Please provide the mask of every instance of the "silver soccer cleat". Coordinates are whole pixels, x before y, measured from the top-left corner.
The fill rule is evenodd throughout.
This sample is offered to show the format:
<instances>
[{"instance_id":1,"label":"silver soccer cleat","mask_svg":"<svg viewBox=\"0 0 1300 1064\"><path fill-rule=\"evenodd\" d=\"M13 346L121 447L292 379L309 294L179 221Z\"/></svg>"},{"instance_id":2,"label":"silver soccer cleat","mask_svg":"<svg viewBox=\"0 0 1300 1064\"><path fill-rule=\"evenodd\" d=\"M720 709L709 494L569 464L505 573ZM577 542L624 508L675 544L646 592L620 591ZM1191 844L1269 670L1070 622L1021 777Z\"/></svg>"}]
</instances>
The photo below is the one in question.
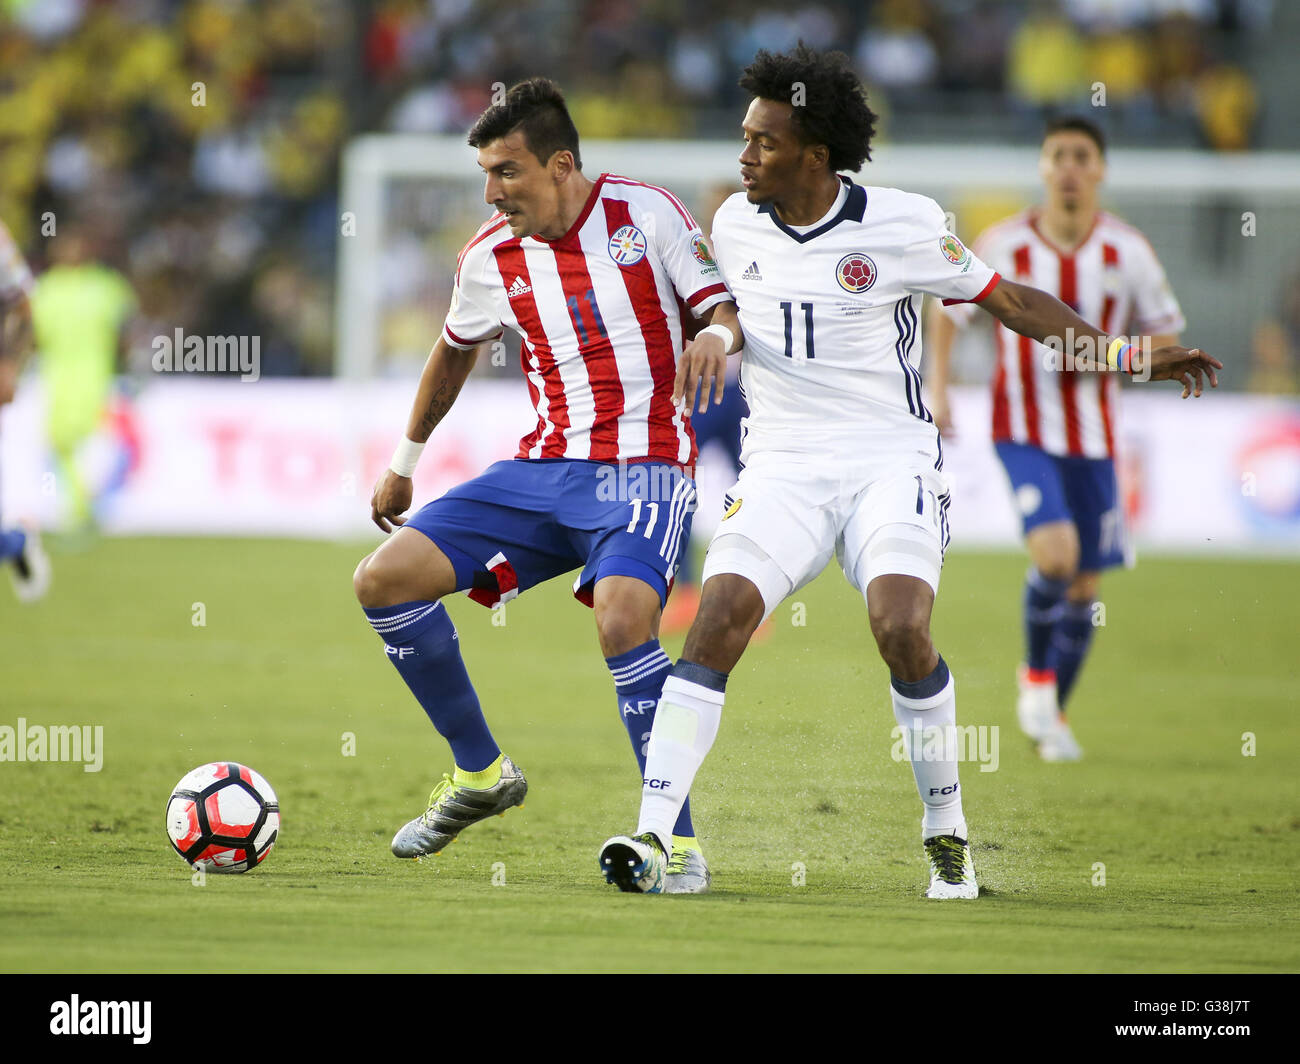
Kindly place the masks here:
<instances>
[{"instance_id":1,"label":"silver soccer cleat","mask_svg":"<svg viewBox=\"0 0 1300 1064\"><path fill-rule=\"evenodd\" d=\"M617 885L623 892L662 893L667 869L667 857L659 841L653 834L645 833L636 837L618 836L609 839L603 846L600 855L600 865L607 882Z\"/></svg>"},{"instance_id":2,"label":"silver soccer cleat","mask_svg":"<svg viewBox=\"0 0 1300 1064\"><path fill-rule=\"evenodd\" d=\"M1042 760L1049 762L1066 762L1078 761L1083 757L1083 752L1064 718L1058 718L1055 724L1042 738L1038 746L1038 752Z\"/></svg>"},{"instance_id":3,"label":"silver soccer cleat","mask_svg":"<svg viewBox=\"0 0 1300 1064\"><path fill-rule=\"evenodd\" d=\"M680 846L675 843L672 853L668 861L662 892L668 894L701 894L710 891L711 875L703 853L699 850Z\"/></svg>"},{"instance_id":4,"label":"silver soccer cleat","mask_svg":"<svg viewBox=\"0 0 1300 1064\"><path fill-rule=\"evenodd\" d=\"M926 897L933 899L974 899L978 897L978 889L973 862L967 841L955 835L938 835L924 840L923 845L931 869L931 880Z\"/></svg>"},{"instance_id":5,"label":"silver soccer cleat","mask_svg":"<svg viewBox=\"0 0 1300 1064\"><path fill-rule=\"evenodd\" d=\"M503 815L509 808L522 804L527 791L527 783L521 771L509 758L503 756L500 781L488 789L475 789L456 784L447 774L431 793L426 811L398 831L391 844L392 851L398 858L417 858L424 855L438 853L464 829L493 815Z\"/></svg>"}]
</instances>

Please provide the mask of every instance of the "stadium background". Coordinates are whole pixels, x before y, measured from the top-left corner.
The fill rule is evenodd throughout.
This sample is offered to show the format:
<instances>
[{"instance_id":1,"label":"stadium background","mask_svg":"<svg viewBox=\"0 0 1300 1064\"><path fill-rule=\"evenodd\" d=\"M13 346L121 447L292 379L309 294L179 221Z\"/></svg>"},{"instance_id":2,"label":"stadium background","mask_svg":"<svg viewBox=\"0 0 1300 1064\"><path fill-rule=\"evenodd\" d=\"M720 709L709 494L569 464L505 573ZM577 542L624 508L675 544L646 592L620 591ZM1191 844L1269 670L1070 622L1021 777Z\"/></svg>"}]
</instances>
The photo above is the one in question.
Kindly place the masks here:
<instances>
[{"instance_id":1,"label":"stadium background","mask_svg":"<svg viewBox=\"0 0 1300 1064\"><path fill-rule=\"evenodd\" d=\"M516 899L517 931L543 937L487 964L453 953L395 916L425 889L386 855L387 836L426 786L428 727L388 668L349 596L349 569L379 538L366 520L369 489L403 425L419 366L440 325L456 250L486 212L474 182L385 177L379 258L368 261L381 314L364 374L337 374L346 216L343 164L364 135L449 136L456 145L497 84L548 73L565 87L584 142L661 139L738 152L739 70L758 47L838 46L853 56L884 119L876 154L883 174L893 152L935 151L954 194L976 158L1032 159L1045 114L1081 110L1105 127L1118 161L1179 160L1172 191L1102 198L1151 235L1190 321L1184 336L1224 358L1223 389L1196 403L1128 390L1127 505L1146 546L1181 552L1116 577L1106 598L1118 632L1102 641L1086 703L1084 789L1017 752L994 777L963 775L991 824L1038 816L977 853L983 883L1042 918L991 911L986 938L963 938L957 955L917 954L907 937L918 872L895 851L914 814L892 766L862 768L849 712L874 661L841 618L861 605L829 576L808 592L813 628L775 634L756 680L738 674L736 704L757 696L778 709L735 720L709 801L716 858L739 889L788 893L730 915L724 934L702 908L687 925L740 946L691 961L697 967L1283 968L1300 963L1275 930L1294 896L1294 786L1275 782L1294 758L1296 552L1300 550L1300 202L1298 5L1280 0L922 0L788 5L757 2L316 2L0 0L0 212L40 278L70 237L130 283L138 310L127 319L120 383L82 457L103 539L72 527L48 444L40 352L0 420L0 483L5 521L34 515L52 532L55 591L33 609L0 600L2 720L106 721L111 751L100 777L71 766L0 765L30 785L3 789L7 928L0 963L21 970L172 969L187 963L184 945L157 934L149 910L241 920L239 962L258 969L423 966L435 955L453 967L614 967L612 953L564 954L580 926L608 933L587 837L635 808L622 734L571 712L571 703L610 701L586 617L555 588L524 598L493 651L487 612L453 607L492 722L518 741L539 797L526 818L441 865L441 896L475 908L496 855L572 921L561 927ZM1020 555L1002 479L983 449L987 370L976 347L959 357L961 436L945 449L960 489L938 626L962 672L968 720L1000 719L1010 734ZM266 893L193 896L159 829L167 786L212 756L243 757L275 783L286 811L286 838L265 869ZM531 421L513 363L484 360L422 463L417 500L507 454ZM786 763L810 871L840 860L845 811L866 800L878 832L846 849L893 906L875 926L845 925L863 884L845 873L789 919L789 858L765 830L787 813L742 766ZM151 351L175 333L258 339L258 381L154 372ZM1135 887L1115 910L1063 883L1122 832ZM949 202L964 238L1036 196L1020 175ZM1204 746L1246 728L1274 737L1255 774ZM321 780L321 765L338 766L338 733L355 727L374 753L344 767L345 795ZM1187 838L1205 839L1195 890L1181 894L1167 877ZM51 871L57 840L101 860ZM585 872L564 877L533 856L542 846ZM820 670L815 725L801 668ZM314 909L276 887L323 888ZM320 881L329 864L348 867L364 880ZM1234 194L1222 173L1253 175L1259 183ZM1132 937L1098 935L1093 913ZM578 748L584 783L563 775ZM1106 107L1089 106L1096 82L1106 85ZM1206 953L1189 961L1190 926ZM699 214L710 187L692 180ZM819 791L823 773L848 791Z\"/></svg>"},{"instance_id":2,"label":"stadium background","mask_svg":"<svg viewBox=\"0 0 1300 1064\"><path fill-rule=\"evenodd\" d=\"M1037 197L1031 156L1044 114L1080 110L1102 123L1112 143L1111 191L1103 200L1152 237L1188 315L1187 337L1224 358L1224 388L1285 397L1300 392L1300 274L1292 237L1300 226L1300 132L1289 106L1299 78L1287 58L1300 30L1300 8L1258 0L1076 0L1032 3L955 0L812 5L643 3L434 3L7 2L0 38L0 212L39 275L71 241L128 280L137 303L124 328L121 387L77 458L106 531L362 534L365 502L448 300L454 254L485 213L474 178L436 183L390 156L375 223L341 195L341 169L363 134L447 135L433 156L473 176L472 153L456 144L497 85L545 72L566 87L583 140L660 138L715 146L725 179L706 181L685 166L673 186L703 215L727 187L741 97L734 74L757 47L784 48L799 39L847 50L862 73L884 126L864 179L889 184L891 158L932 150L936 179L896 181L939 198L965 238ZM1130 519L1139 540L1154 546L1291 549L1300 546L1300 425L1293 400L1175 411L1163 394L1150 417L1130 402L1125 445ZM990 350L977 334L959 345L955 366L961 434L952 451L968 520L955 522L956 542L1013 544L1015 524L981 430ZM436 492L504 453L529 421L522 388L488 381L518 382L514 353L484 360L419 488ZM0 437L0 512L63 528L77 518L49 472L39 356ZM151 363L158 339L184 335L246 338L259 352L258 383L160 380ZM1196 417L1197 465L1216 490L1195 492L1169 432L1186 434ZM352 267L369 282L350 291L340 257L360 224L373 252ZM968 184L976 159L1007 160L1008 182ZM345 333L348 315L373 302L375 314L360 342ZM262 517L280 493L298 501L308 518ZM338 374L352 377L349 389L283 383ZM1142 192L1118 188L1136 175L1147 181ZM1198 506L1179 521L1178 499Z\"/></svg>"}]
</instances>

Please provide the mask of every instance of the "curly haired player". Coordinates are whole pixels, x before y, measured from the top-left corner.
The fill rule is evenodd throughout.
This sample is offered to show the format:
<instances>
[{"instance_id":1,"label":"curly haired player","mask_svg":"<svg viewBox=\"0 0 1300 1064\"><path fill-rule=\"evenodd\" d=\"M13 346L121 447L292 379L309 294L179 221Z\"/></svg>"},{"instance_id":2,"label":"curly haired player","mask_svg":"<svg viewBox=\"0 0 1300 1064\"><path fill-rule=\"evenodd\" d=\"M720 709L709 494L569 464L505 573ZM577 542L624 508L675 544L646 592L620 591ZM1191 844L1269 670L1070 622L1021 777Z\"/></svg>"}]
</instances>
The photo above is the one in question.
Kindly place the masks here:
<instances>
[{"instance_id":1,"label":"curly haired player","mask_svg":"<svg viewBox=\"0 0 1300 1064\"><path fill-rule=\"evenodd\" d=\"M753 97L742 126L745 146L739 157L743 187L716 214L712 236L722 275L737 303L743 339L741 383L750 408L740 476L730 493L731 506L708 548L700 609L660 700L649 748L637 835L610 838L599 859L607 879L627 891L656 892L662 880L674 818L717 734L727 679L763 618L837 558L850 582L865 595L871 632L891 673L890 695L896 720L911 738L910 758L923 808L922 839L931 874L929 898L976 898L978 893L958 779L955 744L925 741L955 726L955 683L930 636L930 619L948 535L948 495L937 428L921 397L919 303L923 295L976 303L1014 331L1040 341L1074 335L1077 366L1180 381L1199 395L1204 375L1214 384L1220 363L1198 351L1171 346L1142 355L1088 323L1054 296L1001 277L946 230L944 213L933 200L894 189L860 186L838 171L857 170L868 157L875 119L844 54L799 48L783 56L760 51L739 82Z\"/></svg>"}]
</instances>

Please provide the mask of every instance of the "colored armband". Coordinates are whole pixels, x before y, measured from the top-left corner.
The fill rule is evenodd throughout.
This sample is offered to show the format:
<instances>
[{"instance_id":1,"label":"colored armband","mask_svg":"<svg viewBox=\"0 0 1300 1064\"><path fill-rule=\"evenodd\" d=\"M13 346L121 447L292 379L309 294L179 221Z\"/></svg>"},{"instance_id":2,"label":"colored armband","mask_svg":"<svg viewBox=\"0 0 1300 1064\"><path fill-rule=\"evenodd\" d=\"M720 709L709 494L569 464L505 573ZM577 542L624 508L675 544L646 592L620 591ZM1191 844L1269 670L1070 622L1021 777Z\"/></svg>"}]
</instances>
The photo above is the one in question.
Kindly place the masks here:
<instances>
[{"instance_id":1,"label":"colored armband","mask_svg":"<svg viewBox=\"0 0 1300 1064\"><path fill-rule=\"evenodd\" d=\"M1122 372L1130 375L1134 372L1132 366L1134 347L1124 339L1116 337L1110 344L1107 351L1107 365L1110 370Z\"/></svg>"}]
</instances>

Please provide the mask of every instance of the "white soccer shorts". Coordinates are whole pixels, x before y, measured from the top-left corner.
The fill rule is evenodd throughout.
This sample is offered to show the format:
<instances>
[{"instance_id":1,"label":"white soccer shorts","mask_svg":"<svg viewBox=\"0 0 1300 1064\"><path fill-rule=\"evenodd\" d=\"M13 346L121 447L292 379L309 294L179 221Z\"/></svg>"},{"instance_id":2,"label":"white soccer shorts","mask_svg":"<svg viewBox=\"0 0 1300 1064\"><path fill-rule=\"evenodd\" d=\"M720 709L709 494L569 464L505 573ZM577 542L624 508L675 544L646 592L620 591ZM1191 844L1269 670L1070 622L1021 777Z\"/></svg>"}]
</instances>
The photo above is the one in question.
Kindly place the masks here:
<instances>
[{"instance_id":1,"label":"white soccer shorts","mask_svg":"<svg viewBox=\"0 0 1300 1064\"><path fill-rule=\"evenodd\" d=\"M922 578L937 594L943 558L949 539L947 513L950 498L947 478L934 468L897 461L827 469L824 463L775 454L755 454L727 495L728 509L710 544L702 575L704 581L717 574L738 574L753 582L762 595L767 616L789 595L817 577L835 555L850 583L862 593L876 576L898 574Z\"/></svg>"}]
</instances>

